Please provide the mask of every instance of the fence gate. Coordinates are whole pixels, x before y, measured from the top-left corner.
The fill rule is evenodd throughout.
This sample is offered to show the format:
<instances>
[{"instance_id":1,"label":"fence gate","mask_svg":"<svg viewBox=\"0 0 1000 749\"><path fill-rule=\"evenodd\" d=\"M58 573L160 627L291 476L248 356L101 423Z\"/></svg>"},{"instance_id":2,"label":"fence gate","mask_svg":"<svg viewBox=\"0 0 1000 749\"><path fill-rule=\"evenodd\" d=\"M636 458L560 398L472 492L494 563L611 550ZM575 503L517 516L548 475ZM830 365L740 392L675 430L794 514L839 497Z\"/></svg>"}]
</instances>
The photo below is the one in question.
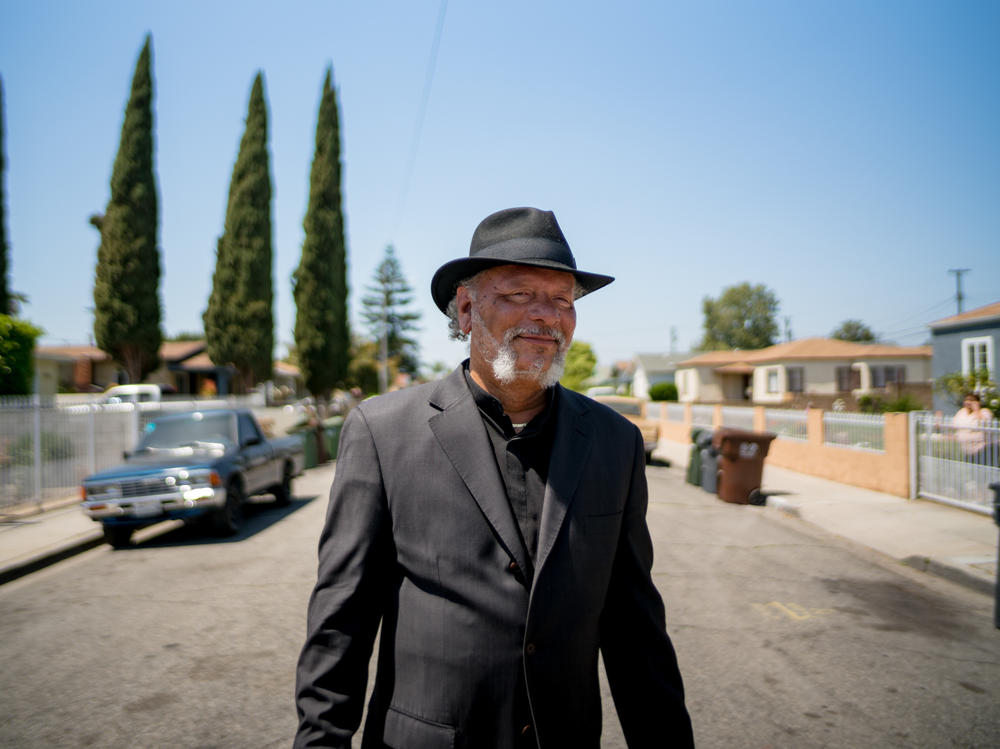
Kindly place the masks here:
<instances>
[{"instance_id":1,"label":"fence gate","mask_svg":"<svg viewBox=\"0 0 1000 749\"><path fill-rule=\"evenodd\" d=\"M913 412L911 416L911 480L915 490L915 495L986 514L992 514L993 491L989 486L1000 481L1000 423L994 419L988 426L975 427L955 426L950 420L924 412Z\"/></svg>"}]
</instances>

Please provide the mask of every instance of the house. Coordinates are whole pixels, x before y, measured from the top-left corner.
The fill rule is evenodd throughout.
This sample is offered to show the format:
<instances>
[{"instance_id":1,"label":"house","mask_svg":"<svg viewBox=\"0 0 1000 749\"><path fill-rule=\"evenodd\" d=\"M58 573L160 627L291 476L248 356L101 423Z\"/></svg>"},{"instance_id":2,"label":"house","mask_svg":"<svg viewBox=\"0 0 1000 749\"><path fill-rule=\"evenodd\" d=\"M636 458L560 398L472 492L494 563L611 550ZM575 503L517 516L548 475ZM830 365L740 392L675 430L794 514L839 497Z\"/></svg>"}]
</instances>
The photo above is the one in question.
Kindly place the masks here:
<instances>
[{"instance_id":1,"label":"house","mask_svg":"<svg viewBox=\"0 0 1000 749\"><path fill-rule=\"evenodd\" d=\"M935 379L954 372L967 374L984 369L989 371L989 379L997 381L997 344L1000 339L1000 301L935 321L930 323L932 354L932 377ZM934 409L953 414L958 408L949 400L946 394L934 393Z\"/></svg>"},{"instance_id":2,"label":"house","mask_svg":"<svg viewBox=\"0 0 1000 749\"><path fill-rule=\"evenodd\" d=\"M54 395L59 392L100 392L110 385L118 384L119 368L104 351L94 346L86 345L70 345L66 346L37 346L34 353L36 392L42 395Z\"/></svg>"},{"instance_id":3,"label":"house","mask_svg":"<svg viewBox=\"0 0 1000 749\"><path fill-rule=\"evenodd\" d=\"M112 385L125 383L127 379L124 372L106 353L94 346L36 346L35 354L37 389L41 395L52 395L58 392L100 392ZM160 385L165 392L196 395L226 395L232 392L232 383L236 373L232 366L215 365L206 352L206 343L202 340L187 341L163 341L159 350L161 365L144 379L147 383ZM301 388L301 375L296 367L276 362L274 383L286 386L294 394Z\"/></svg>"},{"instance_id":4,"label":"house","mask_svg":"<svg viewBox=\"0 0 1000 749\"><path fill-rule=\"evenodd\" d=\"M675 374L678 363L691 358L691 353L676 353L668 354L646 353L637 353L634 358L634 372L632 382L632 394L637 397L648 399L650 388L654 385L664 382L675 383Z\"/></svg>"},{"instance_id":5,"label":"house","mask_svg":"<svg viewBox=\"0 0 1000 749\"><path fill-rule=\"evenodd\" d=\"M880 344L863 344L823 338L809 338L779 344L759 350L707 352L678 363L675 377L681 402L751 402L759 404L830 407L839 399L849 409L861 395L886 395L892 397L905 390L929 402L931 373L931 346L905 347Z\"/></svg>"}]
</instances>

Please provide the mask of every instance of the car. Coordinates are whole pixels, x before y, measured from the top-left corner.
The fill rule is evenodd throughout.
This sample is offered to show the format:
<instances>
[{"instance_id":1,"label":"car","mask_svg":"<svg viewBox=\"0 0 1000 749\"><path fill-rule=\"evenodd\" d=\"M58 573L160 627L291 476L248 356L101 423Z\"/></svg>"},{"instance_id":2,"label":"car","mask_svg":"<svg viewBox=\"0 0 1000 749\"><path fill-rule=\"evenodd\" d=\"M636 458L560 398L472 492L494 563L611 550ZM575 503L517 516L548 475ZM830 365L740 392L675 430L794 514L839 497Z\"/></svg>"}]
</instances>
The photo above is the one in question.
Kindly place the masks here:
<instances>
[{"instance_id":1,"label":"car","mask_svg":"<svg viewBox=\"0 0 1000 749\"><path fill-rule=\"evenodd\" d=\"M647 417L646 401L635 397L603 394L591 396L594 400L611 408L626 418L638 427L642 435L646 461L651 463L653 450L657 447L659 439L659 425L657 421Z\"/></svg>"},{"instance_id":2,"label":"car","mask_svg":"<svg viewBox=\"0 0 1000 749\"><path fill-rule=\"evenodd\" d=\"M192 521L204 518L218 535L232 535L238 531L242 515L242 504L250 495L271 494L280 506L290 503L292 478L302 473L304 461L303 443L299 435L267 440L252 412L245 409L220 409L177 413L160 416L148 423L136 449L127 455L125 463L89 476L82 483L82 508L85 514L102 525L106 540L115 548L127 547L134 530L168 519Z\"/></svg>"}]
</instances>

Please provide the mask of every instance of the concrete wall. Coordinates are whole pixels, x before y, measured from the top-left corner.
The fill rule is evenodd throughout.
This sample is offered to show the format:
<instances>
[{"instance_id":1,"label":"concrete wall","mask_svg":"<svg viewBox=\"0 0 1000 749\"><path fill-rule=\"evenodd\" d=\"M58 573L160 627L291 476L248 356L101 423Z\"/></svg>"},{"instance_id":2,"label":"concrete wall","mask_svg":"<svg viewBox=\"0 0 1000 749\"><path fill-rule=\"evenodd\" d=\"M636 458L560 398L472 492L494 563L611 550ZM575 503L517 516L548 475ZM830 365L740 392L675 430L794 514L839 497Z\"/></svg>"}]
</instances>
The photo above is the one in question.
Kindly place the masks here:
<instances>
[{"instance_id":1,"label":"concrete wall","mask_svg":"<svg viewBox=\"0 0 1000 749\"><path fill-rule=\"evenodd\" d=\"M808 436L806 442L784 439L772 440L766 460L769 464L798 471L847 484L908 498L911 494L909 464L909 440L908 415L904 413L892 413L884 415L884 453L840 447L824 446L823 441L823 413L821 409L809 408L807 412ZM684 422L668 421L664 418L665 408L660 416L660 440L691 444L691 404L684 404ZM765 432L765 407L754 407L754 431ZM722 427L722 405L716 405L713 423L714 428Z\"/></svg>"}]
</instances>

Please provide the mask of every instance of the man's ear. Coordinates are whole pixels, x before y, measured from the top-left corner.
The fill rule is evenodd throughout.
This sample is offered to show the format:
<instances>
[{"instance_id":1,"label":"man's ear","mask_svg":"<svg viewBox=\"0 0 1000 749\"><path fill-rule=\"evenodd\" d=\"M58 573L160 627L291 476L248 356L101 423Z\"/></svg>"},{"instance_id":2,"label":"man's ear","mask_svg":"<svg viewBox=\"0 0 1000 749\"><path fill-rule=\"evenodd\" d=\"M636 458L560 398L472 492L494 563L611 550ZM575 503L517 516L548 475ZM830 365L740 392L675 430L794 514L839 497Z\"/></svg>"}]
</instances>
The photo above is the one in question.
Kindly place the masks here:
<instances>
[{"instance_id":1,"label":"man's ear","mask_svg":"<svg viewBox=\"0 0 1000 749\"><path fill-rule=\"evenodd\" d=\"M472 308L473 300L466 287L458 286L456 293L456 306L458 317L459 326L464 334L468 334L471 329Z\"/></svg>"}]
</instances>

